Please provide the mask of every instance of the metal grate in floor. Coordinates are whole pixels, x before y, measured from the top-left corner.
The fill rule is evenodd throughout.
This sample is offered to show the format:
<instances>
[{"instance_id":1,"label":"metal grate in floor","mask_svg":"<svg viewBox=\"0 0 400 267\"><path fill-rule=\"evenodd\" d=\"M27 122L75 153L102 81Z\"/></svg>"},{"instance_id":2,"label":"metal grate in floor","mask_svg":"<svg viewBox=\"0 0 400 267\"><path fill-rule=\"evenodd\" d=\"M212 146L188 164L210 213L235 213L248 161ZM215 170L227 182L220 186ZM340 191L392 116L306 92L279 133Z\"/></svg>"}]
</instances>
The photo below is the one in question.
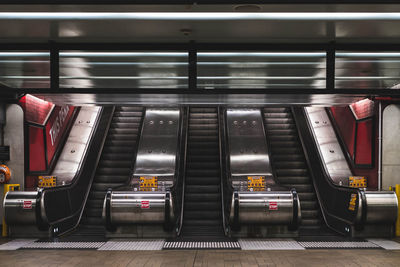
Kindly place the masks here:
<instances>
[{"instance_id":1,"label":"metal grate in floor","mask_svg":"<svg viewBox=\"0 0 400 267\"><path fill-rule=\"evenodd\" d=\"M366 241L356 242L347 241L343 242L344 241L338 242L334 242L314 241L310 241L308 242L298 242L299 244L305 248L310 249L316 248L319 249L324 248L331 249L352 248L356 249L373 248L379 248L381 247L371 242Z\"/></svg>"},{"instance_id":2,"label":"metal grate in floor","mask_svg":"<svg viewBox=\"0 0 400 267\"><path fill-rule=\"evenodd\" d=\"M400 250L400 243L398 243L394 241L382 239L368 239L368 241L377 245L387 250Z\"/></svg>"},{"instance_id":3,"label":"metal grate in floor","mask_svg":"<svg viewBox=\"0 0 400 267\"><path fill-rule=\"evenodd\" d=\"M29 249L97 249L102 246L106 242L35 242L24 245L20 248Z\"/></svg>"},{"instance_id":4,"label":"metal grate in floor","mask_svg":"<svg viewBox=\"0 0 400 267\"><path fill-rule=\"evenodd\" d=\"M99 248L98 250L111 251L123 251L144 250L162 250L165 240L141 240L139 241L109 241Z\"/></svg>"},{"instance_id":5,"label":"metal grate in floor","mask_svg":"<svg viewBox=\"0 0 400 267\"><path fill-rule=\"evenodd\" d=\"M31 243L35 242L38 239L17 239L13 240L4 244L0 245L0 250L16 250L22 247Z\"/></svg>"},{"instance_id":6,"label":"metal grate in floor","mask_svg":"<svg viewBox=\"0 0 400 267\"><path fill-rule=\"evenodd\" d=\"M239 242L187 242L189 241L181 242L176 241L174 242L165 242L164 247L162 248L167 249L240 249L240 245Z\"/></svg>"},{"instance_id":7,"label":"metal grate in floor","mask_svg":"<svg viewBox=\"0 0 400 267\"><path fill-rule=\"evenodd\" d=\"M239 239L240 247L241 245L242 250L304 250L305 248L300 245L297 241L293 240L267 240L247 239Z\"/></svg>"}]
</instances>

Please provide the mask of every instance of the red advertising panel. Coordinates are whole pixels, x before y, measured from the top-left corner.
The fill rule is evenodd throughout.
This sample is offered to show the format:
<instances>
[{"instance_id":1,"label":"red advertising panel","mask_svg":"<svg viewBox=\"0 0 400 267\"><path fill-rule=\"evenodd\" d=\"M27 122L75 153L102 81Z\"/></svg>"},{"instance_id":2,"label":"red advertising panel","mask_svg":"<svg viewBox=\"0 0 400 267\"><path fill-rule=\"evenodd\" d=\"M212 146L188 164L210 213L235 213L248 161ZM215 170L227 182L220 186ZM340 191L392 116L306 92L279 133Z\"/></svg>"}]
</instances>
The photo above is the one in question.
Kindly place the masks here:
<instances>
[{"instance_id":1,"label":"red advertising panel","mask_svg":"<svg viewBox=\"0 0 400 267\"><path fill-rule=\"evenodd\" d=\"M20 103L25 112L25 120L28 122L43 125L46 123L46 120L50 114L50 113L54 106L54 104L50 102L45 101L34 96L28 94L21 98Z\"/></svg>"},{"instance_id":2,"label":"red advertising panel","mask_svg":"<svg viewBox=\"0 0 400 267\"><path fill-rule=\"evenodd\" d=\"M30 125L28 129L29 141L29 171L35 172L36 171L46 171L45 152L44 137L43 132L43 128Z\"/></svg>"},{"instance_id":3,"label":"red advertising panel","mask_svg":"<svg viewBox=\"0 0 400 267\"><path fill-rule=\"evenodd\" d=\"M68 124L73 114L74 107L68 106L56 106L50 117L47 122L45 128L46 136L47 158L48 164L50 164L64 133L65 133Z\"/></svg>"}]
</instances>

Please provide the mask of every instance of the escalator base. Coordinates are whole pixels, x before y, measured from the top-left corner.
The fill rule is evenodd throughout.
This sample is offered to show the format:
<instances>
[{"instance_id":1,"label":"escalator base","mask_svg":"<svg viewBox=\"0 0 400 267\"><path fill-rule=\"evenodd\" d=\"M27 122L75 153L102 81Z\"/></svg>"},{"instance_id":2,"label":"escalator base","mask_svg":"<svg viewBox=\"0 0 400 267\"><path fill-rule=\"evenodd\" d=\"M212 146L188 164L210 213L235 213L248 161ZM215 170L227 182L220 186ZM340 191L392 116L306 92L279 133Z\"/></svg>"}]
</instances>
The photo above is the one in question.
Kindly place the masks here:
<instances>
[{"instance_id":1,"label":"escalator base","mask_svg":"<svg viewBox=\"0 0 400 267\"><path fill-rule=\"evenodd\" d=\"M239 242L188 242L184 241L184 242L179 241L176 241L172 242L165 242L164 247L162 248L167 249L239 249L241 248Z\"/></svg>"},{"instance_id":2,"label":"escalator base","mask_svg":"<svg viewBox=\"0 0 400 267\"><path fill-rule=\"evenodd\" d=\"M206 249L216 250L220 249L227 250L254 250L258 251L263 250L267 251L272 250L297 250L320 249L373 249L400 250L400 243L389 239L362 239L354 240L350 239L346 240L334 241L330 238L326 240L322 239L311 241L288 239L240 239L237 241L217 242L207 241L201 242L179 241L166 241L163 239L135 240L122 240L114 239L103 242L90 242L86 241L76 242L45 241L32 239L16 239L0 245L0 251L26 249L68 249L114 251L145 251L191 249L201 250Z\"/></svg>"}]
</instances>

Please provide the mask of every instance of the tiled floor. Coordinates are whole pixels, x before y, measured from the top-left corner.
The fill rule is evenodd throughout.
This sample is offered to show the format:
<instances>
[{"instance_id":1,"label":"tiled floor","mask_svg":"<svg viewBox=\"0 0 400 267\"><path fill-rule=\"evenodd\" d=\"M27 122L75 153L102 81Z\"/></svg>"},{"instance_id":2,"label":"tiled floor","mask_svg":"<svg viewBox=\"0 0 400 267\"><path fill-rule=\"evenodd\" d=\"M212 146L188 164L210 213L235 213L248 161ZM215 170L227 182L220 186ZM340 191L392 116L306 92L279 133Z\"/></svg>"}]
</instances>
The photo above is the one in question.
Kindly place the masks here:
<instances>
[{"instance_id":1,"label":"tiled floor","mask_svg":"<svg viewBox=\"0 0 400 267\"><path fill-rule=\"evenodd\" d=\"M32 250L0 251L0 266L38 266L42 267L51 266L332 266L336 267L341 266L399 266L400 258L400 251L391 251L380 249L348 250L331 250L324 250L258 251L222 250L174 250L152 251L108 251L86 250Z\"/></svg>"}]
</instances>

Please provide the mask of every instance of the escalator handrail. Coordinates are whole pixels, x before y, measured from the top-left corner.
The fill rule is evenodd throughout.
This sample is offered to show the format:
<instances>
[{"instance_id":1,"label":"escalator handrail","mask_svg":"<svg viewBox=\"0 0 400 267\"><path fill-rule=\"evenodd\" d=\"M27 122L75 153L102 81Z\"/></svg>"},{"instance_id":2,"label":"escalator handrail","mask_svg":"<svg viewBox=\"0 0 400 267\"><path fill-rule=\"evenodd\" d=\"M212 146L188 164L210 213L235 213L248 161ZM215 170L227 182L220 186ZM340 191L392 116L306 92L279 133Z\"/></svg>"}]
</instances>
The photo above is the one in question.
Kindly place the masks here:
<instances>
[{"instance_id":1,"label":"escalator handrail","mask_svg":"<svg viewBox=\"0 0 400 267\"><path fill-rule=\"evenodd\" d=\"M218 127L219 149L219 153L220 175L221 198L222 220L222 224L224 232L226 236L229 232L228 224L226 220L225 207L225 203L224 188L225 184L224 182L227 178L226 171L225 173L226 167L225 165L224 167L224 161L225 155L223 152L224 146L223 142L224 138L223 137L225 134L225 129L223 121L223 110L222 112L220 108L218 108Z\"/></svg>"},{"instance_id":2,"label":"escalator handrail","mask_svg":"<svg viewBox=\"0 0 400 267\"><path fill-rule=\"evenodd\" d=\"M181 203L181 208L180 212L179 223L177 231L177 236L180 236L182 231L184 214L185 193L186 175L187 155L188 132L189 127L190 107L186 109L186 122L187 123L183 122L182 128L184 128L184 133L183 131L184 136L183 155L181 159L182 161L182 167L179 180L182 180L182 184Z\"/></svg>"},{"instance_id":3,"label":"escalator handrail","mask_svg":"<svg viewBox=\"0 0 400 267\"><path fill-rule=\"evenodd\" d=\"M93 180L102 151L112 119L112 115L114 112L114 107L110 108L102 108L94 127L92 136L87 147L87 151L82 162L81 166L71 184L57 187L55 188L48 188L44 189L42 195L44 206L55 199L46 200L46 194L50 194L53 193L60 196L59 199L64 196L58 194L63 191L67 193L68 199L60 199L60 201L69 201L70 212L68 216L59 216L59 219L52 221L47 221L48 226L53 226L69 220L76 219L73 226L69 228L69 230L63 232L65 233L69 232L76 228L82 216L85 205L90 192ZM85 194L83 202L75 209L71 203L72 190L79 187L78 183L85 177L89 177L89 180L87 184L87 190L85 190ZM93 156L91 152L92 148L99 150L93 163L95 167L88 171L88 166L89 156ZM85 172L90 172L90 175L84 176ZM45 214L44 210L41 214Z\"/></svg>"},{"instance_id":4,"label":"escalator handrail","mask_svg":"<svg viewBox=\"0 0 400 267\"><path fill-rule=\"evenodd\" d=\"M333 183L323 166L323 162L320 154L316 145L315 141L310 142L306 140L305 135L308 134L313 138L312 131L308 122L304 109L300 110L292 107L293 117L296 123L296 126L301 143L309 170L312 177L313 183L322 212L325 221L327 221L327 217L334 218L350 225L355 225L357 217L357 212L352 220L346 219L333 213L328 209L326 204L322 200L320 189L316 183L317 176L322 176L322 180L328 188L324 191L337 192L344 192L350 194L357 194L359 197L359 189L350 187L340 186ZM321 166L321 171L317 174L316 168L312 166L310 156L312 154L316 154L317 165ZM299 116L302 116L304 120L303 122L299 122ZM359 205L357 210L361 208ZM307 133L303 132L307 130ZM301 126L298 124L302 124ZM333 194L329 194L330 196Z\"/></svg>"}]
</instances>

